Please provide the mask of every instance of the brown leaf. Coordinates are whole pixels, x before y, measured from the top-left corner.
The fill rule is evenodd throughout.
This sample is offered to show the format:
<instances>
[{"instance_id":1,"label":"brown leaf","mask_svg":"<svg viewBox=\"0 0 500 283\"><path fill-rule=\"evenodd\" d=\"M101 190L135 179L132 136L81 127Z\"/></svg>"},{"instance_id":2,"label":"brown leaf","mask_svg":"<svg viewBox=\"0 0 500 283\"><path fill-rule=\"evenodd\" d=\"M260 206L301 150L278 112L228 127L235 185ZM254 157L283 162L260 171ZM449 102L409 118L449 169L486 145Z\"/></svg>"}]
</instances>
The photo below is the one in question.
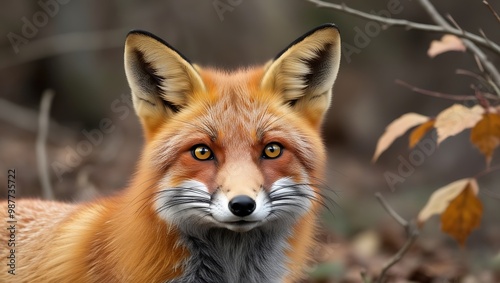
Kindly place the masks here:
<instances>
[{"instance_id":1,"label":"brown leaf","mask_svg":"<svg viewBox=\"0 0 500 283\"><path fill-rule=\"evenodd\" d=\"M429 57L433 58L438 55L449 51L459 51L463 52L467 49L466 48L461 39L454 35L449 34L445 34L441 39L442 40L434 40L432 41L428 50L427 53Z\"/></svg>"},{"instance_id":2,"label":"brown leaf","mask_svg":"<svg viewBox=\"0 0 500 283\"><path fill-rule=\"evenodd\" d=\"M488 167L491 161L494 150L500 145L500 114L492 113L485 113L480 121L472 128L470 137L471 143L475 145L484 156L485 156Z\"/></svg>"},{"instance_id":3,"label":"brown leaf","mask_svg":"<svg viewBox=\"0 0 500 283\"><path fill-rule=\"evenodd\" d=\"M413 127L423 123L429 120L429 117L415 113L406 113L391 123L387 126L385 131L378 141L376 149L373 157L372 162L376 161L382 152L383 153L394 141L394 140L402 135L409 129Z\"/></svg>"},{"instance_id":4,"label":"brown leaf","mask_svg":"<svg viewBox=\"0 0 500 283\"><path fill-rule=\"evenodd\" d=\"M476 105L472 108L468 108L459 104L455 104L450 107L446 109L439 113L437 117L434 125L437 130L438 138L438 144L439 144L448 137L453 136L465 130L466 129L474 127L482 118L482 114L486 111L480 105Z\"/></svg>"},{"instance_id":5,"label":"brown leaf","mask_svg":"<svg viewBox=\"0 0 500 283\"><path fill-rule=\"evenodd\" d=\"M411 133L409 139L409 148L412 149L425 135L427 133L434 127L435 120L433 119L432 119L428 121L415 128Z\"/></svg>"},{"instance_id":6,"label":"brown leaf","mask_svg":"<svg viewBox=\"0 0 500 283\"><path fill-rule=\"evenodd\" d=\"M471 180L460 194L450 202L448 208L441 214L441 227L442 231L448 234L458 241L463 246L467 238L472 231L480 225L483 209L481 201L477 197L478 189L478 185L475 179L471 179Z\"/></svg>"},{"instance_id":7,"label":"brown leaf","mask_svg":"<svg viewBox=\"0 0 500 283\"><path fill-rule=\"evenodd\" d=\"M417 218L419 225L421 226L433 215L442 213L448 207L450 202L458 196L471 181L471 179L469 178L458 180L436 190L430 197L427 203L424 207L420 212Z\"/></svg>"}]
</instances>

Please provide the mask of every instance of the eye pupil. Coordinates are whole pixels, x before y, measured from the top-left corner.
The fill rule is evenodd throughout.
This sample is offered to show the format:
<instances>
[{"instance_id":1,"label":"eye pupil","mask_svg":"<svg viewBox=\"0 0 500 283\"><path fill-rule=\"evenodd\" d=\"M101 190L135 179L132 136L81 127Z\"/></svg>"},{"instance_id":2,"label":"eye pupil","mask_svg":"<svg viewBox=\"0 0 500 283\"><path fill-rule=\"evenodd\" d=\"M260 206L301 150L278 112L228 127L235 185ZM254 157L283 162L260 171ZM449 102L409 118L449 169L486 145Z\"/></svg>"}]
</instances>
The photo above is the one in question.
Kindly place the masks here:
<instances>
[{"instance_id":1,"label":"eye pupil","mask_svg":"<svg viewBox=\"0 0 500 283\"><path fill-rule=\"evenodd\" d=\"M273 159L279 157L281 154L283 147L279 144L275 143L271 143L266 146L264 151L263 154L263 158Z\"/></svg>"},{"instance_id":2,"label":"eye pupil","mask_svg":"<svg viewBox=\"0 0 500 283\"><path fill-rule=\"evenodd\" d=\"M191 150L191 152L194 158L198 160L207 160L212 159L212 151L207 146L203 145L196 145L198 146L194 146Z\"/></svg>"}]
</instances>

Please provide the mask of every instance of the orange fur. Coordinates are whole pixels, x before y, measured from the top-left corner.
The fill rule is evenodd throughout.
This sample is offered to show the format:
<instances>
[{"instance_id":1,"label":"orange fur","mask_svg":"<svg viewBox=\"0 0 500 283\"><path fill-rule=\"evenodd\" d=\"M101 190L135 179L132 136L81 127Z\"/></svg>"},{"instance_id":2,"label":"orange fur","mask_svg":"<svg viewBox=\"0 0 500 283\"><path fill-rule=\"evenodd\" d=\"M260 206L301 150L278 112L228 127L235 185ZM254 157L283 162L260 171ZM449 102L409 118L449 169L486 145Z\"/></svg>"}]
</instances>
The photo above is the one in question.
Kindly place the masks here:
<instances>
[{"instance_id":1,"label":"orange fur","mask_svg":"<svg viewBox=\"0 0 500 283\"><path fill-rule=\"evenodd\" d=\"M166 49L158 56L163 47L133 34L128 39L126 52L127 74L132 89L136 111L143 124L146 141L137 171L128 187L114 196L82 204L73 204L36 200L21 200L17 202L17 265L15 277L10 277L5 264L0 265L0 281L5 282L15 278L15 282L165 282L183 275L186 268L185 263L191 251L182 244L180 233L176 225L160 218L154 203L156 194L163 189L177 186L186 180L196 180L206 185L209 193L222 192L228 199L243 194L254 198L262 188L269 188L280 178L287 177L298 183L321 181L325 162L325 152L318 129L328 105L309 102L322 95L331 95L331 84L317 93L312 93L321 86L303 94L307 101L297 101L297 109L288 105L281 94L286 86L281 82L265 83L265 78L280 70L278 66L243 69L231 73L191 66L172 50ZM289 245L285 252L288 269L284 281L292 282L302 276L302 269L309 258L309 251L314 242L315 222L319 204L314 201L306 213L297 220L287 241ZM144 84L133 72L142 72L140 60L146 60L159 70L151 60L167 60L181 66L174 74L175 81L159 80L169 88L161 98L151 95L143 90ZM316 31L313 48L306 45L311 36L291 48L311 48L315 52L325 42L334 44L332 59L339 60L339 41L337 29L327 28ZM217 157L216 162L200 162L191 156L190 149L195 144L207 144ZM260 159L263 147L271 142L279 142L285 149L278 159ZM183 109L175 114L175 108L160 108L162 98ZM144 58L134 59L133 48L145 53ZM5 243L9 235L4 229L0 236L0 242ZM0 216L6 220L6 207L2 201ZM0 257L5 259L9 251L1 248ZM319 188L311 186L317 198ZM331 75L336 76L338 63ZM170 102L169 90L175 95ZM298 99L296 89L292 99ZM302 53L290 53L300 57ZM287 62L285 57L279 63Z\"/></svg>"}]
</instances>

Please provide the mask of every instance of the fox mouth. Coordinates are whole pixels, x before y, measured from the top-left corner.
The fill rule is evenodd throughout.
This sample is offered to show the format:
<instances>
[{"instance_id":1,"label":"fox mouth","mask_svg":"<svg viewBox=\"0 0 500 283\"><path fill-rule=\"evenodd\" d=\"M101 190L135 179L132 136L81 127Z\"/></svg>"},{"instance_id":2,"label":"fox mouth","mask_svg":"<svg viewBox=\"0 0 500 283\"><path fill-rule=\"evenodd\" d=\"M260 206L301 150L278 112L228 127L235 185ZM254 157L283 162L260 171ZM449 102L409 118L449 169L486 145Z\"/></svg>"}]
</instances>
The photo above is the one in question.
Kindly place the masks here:
<instances>
[{"instance_id":1,"label":"fox mouth","mask_svg":"<svg viewBox=\"0 0 500 283\"><path fill-rule=\"evenodd\" d=\"M243 225L257 223L260 221L253 221L243 220L240 220L236 221L229 222L227 223L238 225Z\"/></svg>"},{"instance_id":2,"label":"fox mouth","mask_svg":"<svg viewBox=\"0 0 500 283\"><path fill-rule=\"evenodd\" d=\"M237 232L246 232L255 228L260 225L261 221L253 221L245 220L241 220L226 222L220 222L224 227L224 228Z\"/></svg>"}]
</instances>

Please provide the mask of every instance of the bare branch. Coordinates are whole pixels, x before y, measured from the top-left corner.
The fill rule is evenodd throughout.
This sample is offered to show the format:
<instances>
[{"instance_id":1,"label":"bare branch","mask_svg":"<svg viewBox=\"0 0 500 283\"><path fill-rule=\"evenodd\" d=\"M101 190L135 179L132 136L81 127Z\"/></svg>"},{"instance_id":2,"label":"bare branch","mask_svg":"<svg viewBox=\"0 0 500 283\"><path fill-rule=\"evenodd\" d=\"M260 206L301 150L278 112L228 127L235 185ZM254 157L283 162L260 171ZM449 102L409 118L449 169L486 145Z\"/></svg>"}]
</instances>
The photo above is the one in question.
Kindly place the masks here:
<instances>
[{"instance_id":1,"label":"bare branch","mask_svg":"<svg viewBox=\"0 0 500 283\"><path fill-rule=\"evenodd\" d=\"M486 36L485 32L481 29L479 29L479 32L481 35L490 46L494 43Z\"/></svg>"},{"instance_id":2,"label":"bare branch","mask_svg":"<svg viewBox=\"0 0 500 283\"><path fill-rule=\"evenodd\" d=\"M455 20L450 14L447 14L446 17L455 27L455 28L459 29L463 34L464 31Z\"/></svg>"},{"instance_id":3,"label":"bare branch","mask_svg":"<svg viewBox=\"0 0 500 283\"><path fill-rule=\"evenodd\" d=\"M488 1L484 0L483 2L488 8L495 17L500 24L500 16L498 14L489 3Z\"/></svg>"},{"instance_id":4,"label":"bare branch","mask_svg":"<svg viewBox=\"0 0 500 283\"><path fill-rule=\"evenodd\" d=\"M387 211L389 215L393 217L398 223L404 227L406 227L408 226L408 222L403 218L397 214L391 206L386 202L381 193L377 192L375 195L377 199L385 210Z\"/></svg>"},{"instance_id":5,"label":"bare branch","mask_svg":"<svg viewBox=\"0 0 500 283\"><path fill-rule=\"evenodd\" d=\"M404 227L407 234L408 238L404 245L401 248L389 261L385 263L378 278L376 282L381 283L385 282L385 278L387 273L389 269L401 260L416 240L419 234L419 230L418 227L414 221L409 222L400 216L385 200L380 192L376 192L375 195L377 199L386 211L400 224Z\"/></svg>"},{"instance_id":6,"label":"bare branch","mask_svg":"<svg viewBox=\"0 0 500 283\"><path fill-rule=\"evenodd\" d=\"M396 80L395 83L402 86L407 88L415 92L426 95L439 98L448 99L458 101L464 101L477 100L477 96L463 95L459 95L447 94L443 93L419 88L401 80Z\"/></svg>"},{"instance_id":7,"label":"bare branch","mask_svg":"<svg viewBox=\"0 0 500 283\"><path fill-rule=\"evenodd\" d=\"M431 17L438 25L432 25L419 23L401 19L394 19L375 15L347 7L345 4L340 5L319 0L306 0L320 7L325 7L334 9L366 19L389 25L406 27L408 29L415 29L433 32L453 34L459 37L463 38L464 44L470 52L477 56L480 61L491 78L491 83L500 86L500 73L486 55L475 43L482 45L482 46L491 50L500 55L500 46L477 35L453 27L441 16L430 2L426 0L419 0L419 2ZM500 96L500 92L496 94Z\"/></svg>"},{"instance_id":8,"label":"bare branch","mask_svg":"<svg viewBox=\"0 0 500 283\"><path fill-rule=\"evenodd\" d=\"M483 194L494 199L498 201L500 201L500 193L495 192L490 190L491 189L481 189L479 193L482 194Z\"/></svg>"},{"instance_id":9,"label":"bare branch","mask_svg":"<svg viewBox=\"0 0 500 283\"><path fill-rule=\"evenodd\" d=\"M42 188L43 196L46 199L54 199L54 195L50 179L50 174L48 168L48 161L46 149L46 142L48 133L50 109L54 94L53 90L45 90L42 96L40 108L39 123L39 128L36 145L37 166Z\"/></svg>"},{"instance_id":10,"label":"bare branch","mask_svg":"<svg viewBox=\"0 0 500 283\"><path fill-rule=\"evenodd\" d=\"M391 267L400 261L409 250L418 237L419 235L419 231L416 224L414 222L410 222L408 227L407 225L408 236L409 236L406 242L405 243L397 253L386 263L382 269L380 276L377 281L377 283L381 283L385 281L386 274Z\"/></svg>"},{"instance_id":11,"label":"bare branch","mask_svg":"<svg viewBox=\"0 0 500 283\"><path fill-rule=\"evenodd\" d=\"M441 15L431 3L427 0L417 0L420 4L435 23L436 23L440 26L447 29L452 29L452 27Z\"/></svg>"},{"instance_id":12,"label":"bare branch","mask_svg":"<svg viewBox=\"0 0 500 283\"><path fill-rule=\"evenodd\" d=\"M371 281L367 274L366 270L362 270L361 272L360 270L360 274L362 281L362 283L371 283Z\"/></svg>"},{"instance_id":13,"label":"bare branch","mask_svg":"<svg viewBox=\"0 0 500 283\"><path fill-rule=\"evenodd\" d=\"M497 166L489 167L487 169L480 172L476 174L473 178L477 179L482 177L492 172L499 171L500 169L500 165L495 165ZM498 201L500 201L500 193L492 191L493 190L487 189L481 189L479 193L482 194L486 195Z\"/></svg>"},{"instance_id":14,"label":"bare branch","mask_svg":"<svg viewBox=\"0 0 500 283\"><path fill-rule=\"evenodd\" d=\"M456 35L463 38L464 45L466 46L469 51L476 55L478 59L482 64L485 70L491 78L492 82L491 83L497 85L495 86L500 87L500 73L494 65L488 58L486 55L474 42L478 42L461 35ZM456 30L448 23L428 0L418 0L420 4L431 18L440 26L447 30ZM483 46L489 46L493 43L485 40L482 37ZM500 92L496 94L500 96ZM465 31L462 32L465 34Z\"/></svg>"},{"instance_id":15,"label":"bare branch","mask_svg":"<svg viewBox=\"0 0 500 283\"><path fill-rule=\"evenodd\" d=\"M315 4L319 7L329 8L343 12L363 19L372 20L379 23L397 27L403 27L407 29L412 29L433 32L437 33L452 34L462 38L467 39L489 49L499 55L500 55L500 45L487 41L482 37L472 33L453 28L454 27L446 28L442 26L414 22L403 19L397 19L384 17L360 11L349 7L344 4L336 4L319 0L305 0Z\"/></svg>"},{"instance_id":16,"label":"bare branch","mask_svg":"<svg viewBox=\"0 0 500 283\"><path fill-rule=\"evenodd\" d=\"M0 120L8 122L15 126L33 133L37 133L38 129L37 128L38 113L30 109L28 109L8 101L4 99L0 98ZM70 137L75 136L76 132L70 129L59 124L56 121L52 120L50 122L52 130L58 134L54 135L49 135L49 139L51 143L61 144L61 137Z\"/></svg>"},{"instance_id":17,"label":"bare branch","mask_svg":"<svg viewBox=\"0 0 500 283\"><path fill-rule=\"evenodd\" d=\"M49 57L62 54L79 51L100 50L100 49L121 48L123 45L125 36L127 31L123 29L112 30L96 32L76 32L59 35L30 42L21 46L19 54L15 55L11 47L0 50L0 69L6 68L24 63Z\"/></svg>"},{"instance_id":18,"label":"bare branch","mask_svg":"<svg viewBox=\"0 0 500 283\"><path fill-rule=\"evenodd\" d=\"M477 179L484 176L490 173L495 171L499 171L500 169L500 165L496 165L498 166L488 167L487 169L480 172L473 177Z\"/></svg>"},{"instance_id":19,"label":"bare branch","mask_svg":"<svg viewBox=\"0 0 500 283\"><path fill-rule=\"evenodd\" d=\"M463 75L471 77L479 81L480 83L484 85L489 86L488 82L482 77L479 75L471 71L463 69L457 69L455 73L459 75Z\"/></svg>"}]
</instances>

